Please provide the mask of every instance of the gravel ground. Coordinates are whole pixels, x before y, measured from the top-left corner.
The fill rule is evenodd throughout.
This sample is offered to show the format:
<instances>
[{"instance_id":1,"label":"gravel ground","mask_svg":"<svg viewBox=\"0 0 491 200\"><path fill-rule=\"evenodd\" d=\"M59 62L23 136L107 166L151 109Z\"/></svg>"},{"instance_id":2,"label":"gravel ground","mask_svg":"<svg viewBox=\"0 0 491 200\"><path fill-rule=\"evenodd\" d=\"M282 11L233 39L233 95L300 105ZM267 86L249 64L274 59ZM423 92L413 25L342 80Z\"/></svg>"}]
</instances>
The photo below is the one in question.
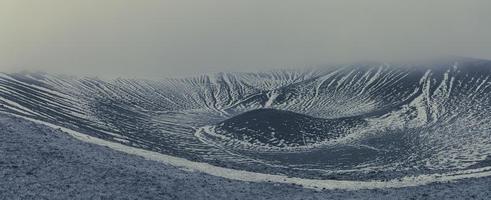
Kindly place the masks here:
<instances>
[{"instance_id":1,"label":"gravel ground","mask_svg":"<svg viewBox=\"0 0 491 200\"><path fill-rule=\"evenodd\" d=\"M60 131L19 118L0 114L0 199L135 199L261 199L385 199L389 200L398 199L491 199L491 177L461 180L457 182L437 183L423 186L393 189L361 190L350 191L340 190L327 190L319 191L307 189L294 185L267 183L254 183L230 180L201 173L188 171L112 150L106 147L85 143L77 140Z\"/></svg>"}]
</instances>

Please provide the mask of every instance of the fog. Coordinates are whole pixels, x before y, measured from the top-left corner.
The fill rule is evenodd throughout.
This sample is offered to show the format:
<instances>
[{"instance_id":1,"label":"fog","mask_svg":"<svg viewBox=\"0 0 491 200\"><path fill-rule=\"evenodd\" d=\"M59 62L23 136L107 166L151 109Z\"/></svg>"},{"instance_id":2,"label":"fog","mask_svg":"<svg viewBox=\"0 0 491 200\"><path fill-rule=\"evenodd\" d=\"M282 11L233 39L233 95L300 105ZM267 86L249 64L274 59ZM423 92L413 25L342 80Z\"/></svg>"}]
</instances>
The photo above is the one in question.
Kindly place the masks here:
<instances>
[{"instance_id":1,"label":"fog","mask_svg":"<svg viewBox=\"0 0 491 200\"><path fill-rule=\"evenodd\" d=\"M248 71L311 66L363 61L388 61L445 55L454 55L487 59L491 59L491 1L487 0L327 0L196 0L192 1L182 0L42 0L0 0L0 72L12 72L26 70L55 73L109 77L123 77L156 78L189 75L222 71Z\"/></svg>"}]
</instances>

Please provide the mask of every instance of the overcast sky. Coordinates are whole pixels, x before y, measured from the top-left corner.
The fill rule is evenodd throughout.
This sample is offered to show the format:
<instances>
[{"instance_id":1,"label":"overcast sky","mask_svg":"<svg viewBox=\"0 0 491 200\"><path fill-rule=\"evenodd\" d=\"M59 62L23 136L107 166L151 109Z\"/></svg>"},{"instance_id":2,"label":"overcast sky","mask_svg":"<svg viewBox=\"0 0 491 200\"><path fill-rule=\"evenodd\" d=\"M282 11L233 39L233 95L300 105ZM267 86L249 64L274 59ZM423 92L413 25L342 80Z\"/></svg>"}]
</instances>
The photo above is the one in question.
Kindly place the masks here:
<instances>
[{"instance_id":1,"label":"overcast sky","mask_svg":"<svg viewBox=\"0 0 491 200\"><path fill-rule=\"evenodd\" d=\"M364 60L389 61L393 59L448 54L491 59L491 0L252 0L16 0L0 0L0 71L39 70L56 73L113 77L119 76L156 78L222 71L251 71L261 69L309 66L340 62L352 62Z\"/></svg>"}]
</instances>

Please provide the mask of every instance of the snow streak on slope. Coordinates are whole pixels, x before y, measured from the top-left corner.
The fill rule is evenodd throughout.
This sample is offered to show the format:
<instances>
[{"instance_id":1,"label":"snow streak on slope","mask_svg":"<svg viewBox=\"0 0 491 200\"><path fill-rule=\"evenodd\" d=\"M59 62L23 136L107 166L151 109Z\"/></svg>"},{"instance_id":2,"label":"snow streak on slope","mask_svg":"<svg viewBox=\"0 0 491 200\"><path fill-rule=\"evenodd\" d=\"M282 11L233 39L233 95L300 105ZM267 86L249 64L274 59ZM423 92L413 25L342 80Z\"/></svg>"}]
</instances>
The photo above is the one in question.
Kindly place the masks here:
<instances>
[{"instance_id":1,"label":"snow streak on slope","mask_svg":"<svg viewBox=\"0 0 491 200\"><path fill-rule=\"evenodd\" d=\"M491 165L491 90L491 61L457 59L449 61L393 66L388 64L372 63L302 71L277 71L258 73L222 73L180 79L148 80L123 79L107 80L40 74L1 74L0 79L0 111L6 112L68 128L97 138L147 150L223 167L272 174L283 174L294 177L324 179L361 180L383 180L438 173L454 173L461 170L482 169Z\"/></svg>"}]
</instances>

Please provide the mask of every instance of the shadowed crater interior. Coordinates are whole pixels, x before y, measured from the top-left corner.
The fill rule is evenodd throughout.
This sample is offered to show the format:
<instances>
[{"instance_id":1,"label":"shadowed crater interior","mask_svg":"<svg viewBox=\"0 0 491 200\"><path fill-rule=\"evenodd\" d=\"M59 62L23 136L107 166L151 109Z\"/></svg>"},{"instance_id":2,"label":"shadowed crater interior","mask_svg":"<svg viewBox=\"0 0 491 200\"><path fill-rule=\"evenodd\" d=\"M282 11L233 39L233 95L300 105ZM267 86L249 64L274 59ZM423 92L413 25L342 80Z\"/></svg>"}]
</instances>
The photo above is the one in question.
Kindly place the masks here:
<instances>
[{"instance_id":1,"label":"shadowed crater interior","mask_svg":"<svg viewBox=\"0 0 491 200\"><path fill-rule=\"evenodd\" d=\"M346 134L350 128L365 123L363 119L357 117L333 119L327 119L317 118L306 115L288 111L273 109L259 109L247 112L226 120L220 123L215 126L215 133L229 138L246 142L256 145L262 145L278 147L295 147L312 145L312 144L337 138Z\"/></svg>"}]
</instances>

